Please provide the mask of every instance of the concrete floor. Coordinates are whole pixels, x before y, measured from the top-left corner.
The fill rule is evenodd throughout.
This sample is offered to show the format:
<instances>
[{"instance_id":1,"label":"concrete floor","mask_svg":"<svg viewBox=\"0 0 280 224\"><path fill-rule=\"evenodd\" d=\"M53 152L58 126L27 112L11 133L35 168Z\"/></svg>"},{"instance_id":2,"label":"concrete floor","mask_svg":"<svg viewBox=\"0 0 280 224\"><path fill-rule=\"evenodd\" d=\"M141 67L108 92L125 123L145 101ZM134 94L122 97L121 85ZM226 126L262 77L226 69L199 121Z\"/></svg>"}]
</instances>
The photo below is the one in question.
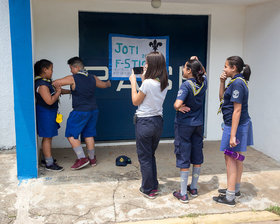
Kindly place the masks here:
<instances>
[{"instance_id":1,"label":"concrete floor","mask_svg":"<svg viewBox=\"0 0 280 224\"><path fill-rule=\"evenodd\" d=\"M280 163L250 147L245 155L243 181L241 187L242 196L238 200L236 207L229 207L215 203L211 197L217 195L217 189L226 186L226 172L223 155L219 150L219 141L207 141L204 145L204 153L205 161L202 168L199 183L199 197L190 200L189 204L182 204L172 196L172 191L180 188L179 170L175 166L175 156L173 152L173 144L160 144L156 154L158 171L160 194L156 199L152 200L143 197L138 191L141 181L141 176L137 159L135 145L96 147L97 167L88 166L81 170L74 171L70 169L75 160L74 152L70 149L54 149L53 154L59 165L63 166L65 170L59 173L55 173L39 168L39 178L19 182L16 177L16 156L14 152L9 153L5 152L0 153L0 223L18 223L22 224L37 223L59 223L63 224L73 223L77 224L92 223L107 223L130 222L149 220L145 223L156 223L150 220L164 220L192 214L226 214L239 212L263 210L272 205L280 205ZM125 167L115 167L115 158L120 155L125 155L131 158L132 164ZM250 220L253 221L263 221L280 220L279 216L271 216L266 219L264 215L262 220ZM249 222L240 220L239 223ZM223 223L232 223L228 220Z\"/></svg>"}]
</instances>

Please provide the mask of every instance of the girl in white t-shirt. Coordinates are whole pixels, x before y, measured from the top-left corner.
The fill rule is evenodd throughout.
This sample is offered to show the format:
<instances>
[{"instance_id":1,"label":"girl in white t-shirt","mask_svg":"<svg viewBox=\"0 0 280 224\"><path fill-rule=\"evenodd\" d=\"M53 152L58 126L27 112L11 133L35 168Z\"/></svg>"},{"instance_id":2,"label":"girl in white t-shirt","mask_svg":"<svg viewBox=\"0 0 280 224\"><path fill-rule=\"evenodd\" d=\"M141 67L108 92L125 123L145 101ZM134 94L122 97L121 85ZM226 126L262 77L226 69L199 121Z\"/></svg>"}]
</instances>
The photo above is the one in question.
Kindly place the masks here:
<instances>
[{"instance_id":1,"label":"girl in white t-shirt","mask_svg":"<svg viewBox=\"0 0 280 224\"><path fill-rule=\"evenodd\" d=\"M167 92L168 80L165 58L160 52L151 52L146 57L146 63L142 80L143 80L142 85L137 93L136 86L137 84L135 75L133 71L129 79L131 83L131 87L132 101L133 105L138 106L136 113L136 121L135 125L136 139L136 143L138 158L140 164L142 177L142 183L139 191L146 197L152 199L156 197L158 190L157 170L156 165L155 152L157 148L163 128L162 107Z\"/></svg>"}]
</instances>

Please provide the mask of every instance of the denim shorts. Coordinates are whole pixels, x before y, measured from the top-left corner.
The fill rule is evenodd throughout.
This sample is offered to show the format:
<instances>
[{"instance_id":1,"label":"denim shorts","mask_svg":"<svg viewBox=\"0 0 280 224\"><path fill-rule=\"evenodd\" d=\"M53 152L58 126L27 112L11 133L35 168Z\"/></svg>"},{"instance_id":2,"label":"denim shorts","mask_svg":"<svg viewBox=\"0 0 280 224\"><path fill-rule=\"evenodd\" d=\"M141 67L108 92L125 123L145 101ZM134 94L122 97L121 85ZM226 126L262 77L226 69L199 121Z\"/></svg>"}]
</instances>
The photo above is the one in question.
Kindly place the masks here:
<instances>
[{"instance_id":1,"label":"denim shorts","mask_svg":"<svg viewBox=\"0 0 280 224\"><path fill-rule=\"evenodd\" d=\"M43 106L37 105L36 106L36 119L37 133L39 137L41 137L50 138L58 135L58 128L61 126L56 122L57 110L58 109L49 109Z\"/></svg>"},{"instance_id":2,"label":"denim shorts","mask_svg":"<svg viewBox=\"0 0 280 224\"><path fill-rule=\"evenodd\" d=\"M72 111L69 115L66 128L65 137L74 137L75 139L79 139L80 134L82 138L91 137L96 137L96 126L98 115L98 110L94 110L92 111Z\"/></svg>"},{"instance_id":3,"label":"denim shorts","mask_svg":"<svg viewBox=\"0 0 280 224\"><path fill-rule=\"evenodd\" d=\"M233 148L230 148L229 143L230 141L231 126L224 125L223 135L222 138L220 147L220 151L224 151L225 149L229 149L232 151L240 152L244 152L247 150L247 146L252 145L253 145L253 131L252 124L251 120L248 120L246 123L238 126L236 134L236 140L237 138L240 142L237 146Z\"/></svg>"},{"instance_id":4,"label":"denim shorts","mask_svg":"<svg viewBox=\"0 0 280 224\"><path fill-rule=\"evenodd\" d=\"M192 126L181 124L175 123L174 127L175 129L175 137L174 144L175 148L174 152L176 155L176 167L183 169L184 168L189 168L190 164L194 164L199 165L203 163L203 125L199 126Z\"/></svg>"}]
</instances>

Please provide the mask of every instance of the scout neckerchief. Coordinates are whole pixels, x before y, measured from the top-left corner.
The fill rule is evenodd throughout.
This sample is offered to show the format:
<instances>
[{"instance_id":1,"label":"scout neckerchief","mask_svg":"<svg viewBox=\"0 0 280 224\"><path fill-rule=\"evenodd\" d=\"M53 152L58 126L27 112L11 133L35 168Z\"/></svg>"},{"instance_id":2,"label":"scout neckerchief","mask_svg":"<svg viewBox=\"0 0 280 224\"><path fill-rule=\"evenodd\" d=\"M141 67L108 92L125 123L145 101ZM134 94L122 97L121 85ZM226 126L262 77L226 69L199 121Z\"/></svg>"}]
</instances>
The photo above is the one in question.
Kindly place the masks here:
<instances>
[{"instance_id":1,"label":"scout neckerchief","mask_svg":"<svg viewBox=\"0 0 280 224\"><path fill-rule=\"evenodd\" d=\"M193 91L194 96L195 96L200 93L200 92L204 86L204 84L203 82L200 88L197 84L196 84L191 81L192 80L187 80L187 81L190 85Z\"/></svg>"},{"instance_id":2,"label":"scout neckerchief","mask_svg":"<svg viewBox=\"0 0 280 224\"><path fill-rule=\"evenodd\" d=\"M61 123L63 120L63 115L59 112L57 112L56 121L57 123ZM35 81L41 79L44 81L51 83L53 81L51 79L47 79L43 78L40 76L36 76L35 79Z\"/></svg>"},{"instance_id":3,"label":"scout neckerchief","mask_svg":"<svg viewBox=\"0 0 280 224\"><path fill-rule=\"evenodd\" d=\"M85 75L87 78L88 74L88 71L86 70L80 70L77 74Z\"/></svg>"},{"instance_id":4,"label":"scout neckerchief","mask_svg":"<svg viewBox=\"0 0 280 224\"><path fill-rule=\"evenodd\" d=\"M35 81L41 79L44 81L51 82L53 81L50 79L43 78L40 76L36 76L34 79Z\"/></svg>"},{"instance_id":5,"label":"scout neckerchief","mask_svg":"<svg viewBox=\"0 0 280 224\"><path fill-rule=\"evenodd\" d=\"M236 77L238 78L231 79L227 85L224 91L225 94L225 92L230 85L231 84L236 80L239 79L243 81L247 87L248 89L248 85L247 82L244 78L240 77ZM224 102L224 95L220 101L220 104L217 114L221 113L222 109L222 106Z\"/></svg>"}]
</instances>

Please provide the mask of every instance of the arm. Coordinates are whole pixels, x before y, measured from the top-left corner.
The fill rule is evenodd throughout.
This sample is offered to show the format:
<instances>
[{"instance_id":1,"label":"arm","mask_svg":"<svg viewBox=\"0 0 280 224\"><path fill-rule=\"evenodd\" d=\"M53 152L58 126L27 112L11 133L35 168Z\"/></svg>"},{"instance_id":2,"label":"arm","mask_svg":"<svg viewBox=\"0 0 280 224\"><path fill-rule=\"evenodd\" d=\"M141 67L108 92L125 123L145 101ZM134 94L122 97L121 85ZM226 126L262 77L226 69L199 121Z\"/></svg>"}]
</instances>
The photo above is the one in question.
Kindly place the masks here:
<instances>
[{"instance_id":1,"label":"arm","mask_svg":"<svg viewBox=\"0 0 280 224\"><path fill-rule=\"evenodd\" d=\"M59 87L56 88L56 93L53 95L51 95L48 87L44 85L41 85L39 88L38 92L46 103L49 105L51 105L55 103L58 99L61 93L61 88Z\"/></svg>"},{"instance_id":2,"label":"arm","mask_svg":"<svg viewBox=\"0 0 280 224\"><path fill-rule=\"evenodd\" d=\"M96 81L96 87L101 88L106 88L111 87L111 83L110 80L106 81L107 82L102 81L96 76L94 74L94 77Z\"/></svg>"},{"instance_id":3,"label":"arm","mask_svg":"<svg viewBox=\"0 0 280 224\"><path fill-rule=\"evenodd\" d=\"M59 79L58 79L52 82L54 83L52 83L57 89L57 86L61 86L70 85L72 87L74 87L75 82L73 77L74 76L70 75L63 78Z\"/></svg>"},{"instance_id":4,"label":"arm","mask_svg":"<svg viewBox=\"0 0 280 224\"><path fill-rule=\"evenodd\" d=\"M61 89L61 94L71 94L71 90L65 89Z\"/></svg>"},{"instance_id":5,"label":"arm","mask_svg":"<svg viewBox=\"0 0 280 224\"><path fill-rule=\"evenodd\" d=\"M241 114L242 104L234 102L234 109L232 117L232 124L230 138L230 147L235 147L237 145L236 142L236 134L240 118Z\"/></svg>"},{"instance_id":6,"label":"arm","mask_svg":"<svg viewBox=\"0 0 280 224\"><path fill-rule=\"evenodd\" d=\"M227 78L225 73L223 72L220 76L220 82L219 97L220 101L221 101L224 95L225 87L225 82Z\"/></svg>"},{"instance_id":7,"label":"arm","mask_svg":"<svg viewBox=\"0 0 280 224\"><path fill-rule=\"evenodd\" d=\"M185 105L182 100L179 100L177 99L174 104L174 107L176 111L181 111L179 112L185 113L190 111L190 108Z\"/></svg>"},{"instance_id":8,"label":"arm","mask_svg":"<svg viewBox=\"0 0 280 224\"><path fill-rule=\"evenodd\" d=\"M136 106L140 105L143 101L146 95L141 91L140 90L137 94L136 85L137 85L136 82L136 77L132 71L131 77L130 75L129 79L131 84L131 92L132 102L134 106Z\"/></svg>"}]
</instances>

